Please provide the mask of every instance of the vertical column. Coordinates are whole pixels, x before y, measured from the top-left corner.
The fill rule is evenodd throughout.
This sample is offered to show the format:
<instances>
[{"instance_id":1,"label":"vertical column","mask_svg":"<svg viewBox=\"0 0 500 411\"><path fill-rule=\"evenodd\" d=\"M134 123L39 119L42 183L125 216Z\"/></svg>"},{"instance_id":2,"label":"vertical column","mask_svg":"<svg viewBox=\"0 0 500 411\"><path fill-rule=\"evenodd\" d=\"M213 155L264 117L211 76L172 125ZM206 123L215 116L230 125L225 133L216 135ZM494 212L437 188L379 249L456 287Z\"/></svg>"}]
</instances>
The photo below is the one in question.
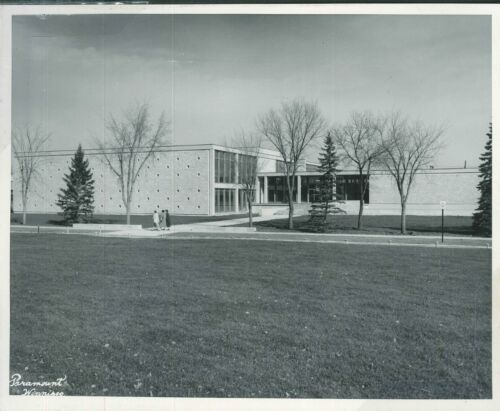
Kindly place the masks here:
<instances>
[{"instance_id":1,"label":"vertical column","mask_svg":"<svg viewBox=\"0 0 500 411\"><path fill-rule=\"evenodd\" d=\"M234 169L235 179L234 183L237 184L239 184L239 163L240 157L239 159L239 154L236 153L234 159Z\"/></svg>"},{"instance_id":2,"label":"vertical column","mask_svg":"<svg viewBox=\"0 0 500 411\"><path fill-rule=\"evenodd\" d=\"M255 193L255 203L262 203L261 192L260 193L261 188L260 185L260 178L258 177L256 178Z\"/></svg>"},{"instance_id":3,"label":"vertical column","mask_svg":"<svg viewBox=\"0 0 500 411\"><path fill-rule=\"evenodd\" d=\"M208 215L215 215L216 212L215 207L216 202L215 201L215 178L217 173L215 169L215 150L212 146L209 151L208 172Z\"/></svg>"},{"instance_id":4,"label":"vertical column","mask_svg":"<svg viewBox=\"0 0 500 411\"><path fill-rule=\"evenodd\" d=\"M268 177L266 176L264 176L264 203L268 203Z\"/></svg>"},{"instance_id":5,"label":"vertical column","mask_svg":"<svg viewBox=\"0 0 500 411\"><path fill-rule=\"evenodd\" d=\"M234 191L235 195L234 204L234 208L235 212L239 212L239 163L240 159L239 154L236 153L234 159L234 169L236 189Z\"/></svg>"},{"instance_id":6,"label":"vertical column","mask_svg":"<svg viewBox=\"0 0 500 411\"><path fill-rule=\"evenodd\" d=\"M297 177L297 203L301 203L301 177L299 174Z\"/></svg>"}]
</instances>

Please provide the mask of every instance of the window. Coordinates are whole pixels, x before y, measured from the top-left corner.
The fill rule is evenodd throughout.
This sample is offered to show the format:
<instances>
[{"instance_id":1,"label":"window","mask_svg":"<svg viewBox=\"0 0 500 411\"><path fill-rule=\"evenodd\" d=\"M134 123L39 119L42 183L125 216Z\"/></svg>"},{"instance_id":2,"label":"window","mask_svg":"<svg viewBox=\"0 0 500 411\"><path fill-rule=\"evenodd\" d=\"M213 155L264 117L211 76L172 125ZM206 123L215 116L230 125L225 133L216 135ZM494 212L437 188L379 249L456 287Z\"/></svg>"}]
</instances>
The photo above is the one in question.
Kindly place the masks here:
<instances>
[{"instance_id":1,"label":"window","mask_svg":"<svg viewBox=\"0 0 500 411\"><path fill-rule=\"evenodd\" d=\"M359 175L336 175L336 193L339 200L351 201L360 200L360 194ZM301 182L301 198L303 202L315 202L320 201L321 189L321 175L315 176L303 176ZM364 202L368 204L369 202L369 185L365 192Z\"/></svg>"},{"instance_id":2,"label":"window","mask_svg":"<svg viewBox=\"0 0 500 411\"><path fill-rule=\"evenodd\" d=\"M219 182L220 176L220 156L219 151L215 151L215 166L214 164L215 170L215 182Z\"/></svg>"},{"instance_id":3,"label":"window","mask_svg":"<svg viewBox=\"0 0 500 411\"><path fill-rule=\"evenodd\" d=\"M336 192L340 199L345 200L360 200L361 196L360 189L360 179L359 175L337 175L336 178ZM365 192L364 198L364 202L368 204L369 202L369 182L366 182L366 176L362 176L367 185Z\"/></svg>"},{"instance_id":4,"label":"window","mask_svg":"<svg viewBox=\"0 0 500 411\"><path fill-rule=\"evenodd\" d=\"M231 189L223 189L215 188L215 212L218 213L227 212L231 212L235 211L235 190Z\"/></svg>"},{"instance_id":5,"label":"window","mask_svg":"<svg viewBox=\"0 0 500 411\"><path fill-rule=\"evenodd\" d=\"M286 182L286 177L268 177L268 202L273 203L288 203L288 190ZM295 176L295 181L293 193L293 201L297 201L297 180Z\"/></svg>"},{"instance_id":6,"label":"window","mask_svg":"<svg viewBox=\"0 0 500 411\"><path fill-rule=\"evenodd\" d=\"M229 153L225 153L228 154L228 158L230 166L229 177L229 181L232 183L236 182L235 181L236 174L235 170L236 162L236 155Z\"/></svg>"},{"instance_id":7,"label":"window","mask_svg":"<svg viewBox=\"0 0 500 411\"><path fill-rule=\"evenodd\" d=\"M232 153L215 150L215 182L220 183L236 183L235 179L236 175L235 171L236 155Z\"/></svg>"},{"instance_id":8,"label":"window","mask_svg":"<svg viewBox=\"0 0 500 411\"><path fill-rule=\"evenodd\" d=\"M247 190L241 190L240 188L239 193L239 211L247 211L248 209L247 196ZM255 190L248 190L249 193L252 199L252 202L255 202L256 197L255 194Z\"/></svg>"},{"instance_id":9,"label":"window","mask_svg":"<svg viewBox=\"0 0 500 411\"><path fill-rule=\"evenodd\" d=\"M238 184L244 184L248 183L250 179L256 178L257 170L257 157L248 155L239 155L238 168Z\"/></svg>"},{"instance_id":10,"label":"window","mask_svg":"<svg viewBox=\"0 0 500 411\"><path fill-rule=\"evenodd\" d=\"M215 170L215 182L219 182L220 180L220 151L215 151L215 166L214 164Z\"/></svg>"},{"instance_id":11,"label":"window","mask_svg":"<svg viewBox=\"0 0 500 411\"><path fill-rule=\"evenodd\" d=\"M303 176L301 179L301 198L303 202L316 202L320 200L321 180L321 176Z\"/></svg>"},{"instance_id":12,"label":"window","mask_svg":"<svg viewBox=\"0 0 500 411\"><path fill-rule=\"evenodd\" d=\"M230 165L228 161L229 159L227 154L229 153L224 152L222 157L223 157L222 165L223 165L223 182L227 183L230 182Z\"/></svg>"}]
</instances>

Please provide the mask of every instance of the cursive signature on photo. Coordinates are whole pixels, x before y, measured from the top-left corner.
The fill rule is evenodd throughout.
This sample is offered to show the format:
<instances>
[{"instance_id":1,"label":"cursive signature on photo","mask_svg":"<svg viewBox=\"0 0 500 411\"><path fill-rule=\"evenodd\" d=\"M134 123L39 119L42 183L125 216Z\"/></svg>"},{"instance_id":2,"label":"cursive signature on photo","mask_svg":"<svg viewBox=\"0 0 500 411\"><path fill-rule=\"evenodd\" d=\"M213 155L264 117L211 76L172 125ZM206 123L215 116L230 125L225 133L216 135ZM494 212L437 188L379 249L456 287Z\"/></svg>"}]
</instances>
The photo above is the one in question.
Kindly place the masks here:
<instances>
[{"instance_id":1,"label":"cursive signature on photo","mask_svg":"<svg viewBox=\"0 0 500 411\"><path fill-rule=\"evenodd\" d=\"M64 392L60 390L57 390L57 388L63 388L66 383L67 385L67 377L66 375L53 381L33 381L23 380L22 375L17 373L12 375L9 381L9 387L16 387L22 390L22 395L31 396L35 395L42 396L63 396Z\"/></svg>"}]
</instances>

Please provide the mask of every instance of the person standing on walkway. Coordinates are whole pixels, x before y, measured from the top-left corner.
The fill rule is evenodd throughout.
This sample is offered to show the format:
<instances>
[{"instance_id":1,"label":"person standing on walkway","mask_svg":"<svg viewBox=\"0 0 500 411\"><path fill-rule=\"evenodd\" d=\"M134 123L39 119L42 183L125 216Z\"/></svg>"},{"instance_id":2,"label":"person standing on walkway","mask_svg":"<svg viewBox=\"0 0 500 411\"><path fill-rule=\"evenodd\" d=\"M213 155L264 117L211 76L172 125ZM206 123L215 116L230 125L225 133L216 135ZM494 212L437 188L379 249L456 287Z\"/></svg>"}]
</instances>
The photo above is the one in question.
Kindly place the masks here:
<instances>
[{"instance_id":1,"label":"person standing on walkway","mask_svg":"<svg viewBox=\"0 0 500 411\"><path fill-rule=\"evenodd\" d=\"M165 230L166 228L166 210L161 210L160 223L160 228L161 230Z\"/></svg>"},{"instance_id":2,"label":"person standing on walkway","mask_svg":"<svg viewBox=\"0 0 500 411\"><path fill-rule=\"evenodd\" d=\"M154 210L153 217L153 225L155 230L159 230L159 215L157 211L158 210Z\"/></svg>"},{"instance_id":3,"label":"person standing on walkway","mask_svg":"<svg viewBox=\"0 0 500 411\"><path fill-rule=\"evenodd\" d=\"M165 210L165 223L167 230L170 230L171 223L170 216L168 210L169 209Z\"/></svg>"}]
</instances>

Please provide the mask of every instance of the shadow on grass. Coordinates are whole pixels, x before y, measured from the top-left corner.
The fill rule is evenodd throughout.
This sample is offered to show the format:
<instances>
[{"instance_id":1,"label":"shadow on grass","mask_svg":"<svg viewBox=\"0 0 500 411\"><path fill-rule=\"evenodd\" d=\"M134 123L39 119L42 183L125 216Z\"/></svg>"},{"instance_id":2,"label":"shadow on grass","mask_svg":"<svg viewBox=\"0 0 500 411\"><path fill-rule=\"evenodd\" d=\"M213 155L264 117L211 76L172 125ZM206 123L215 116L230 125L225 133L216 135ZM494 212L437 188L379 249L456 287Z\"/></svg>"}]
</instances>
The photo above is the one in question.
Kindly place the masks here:
<instances>
[{"instance_id":1,"label":"shadow on grass","mask_svg":"<svg viewBox=\"0 0 500 411\"><path fill-rule=\"evenodd\" d=\"M72 224L70 223L69 223L64 220L55 220L51 219L53 220L48 220L48 224L52 225L61 226L69 226Z\"/></svg>"},{"instance_id":2,"label":"shadow on grass","mask_svg":"<svg viewBox=\"0 0 500 411\"><path fill-rule=\"evenodd\" d=\"M126 220L125 219L121 220L122 219L104 218L93 218L88 221L73 222L69 222L64 220L61 220L51 219L46 222L50 225L63 226L71 226L76 223L85 224L85 223L94 224L125 224Z\"/></svg>"},{"instance_id":3,"label":"shadow on grass","mask_svg":"<svg viewBox=\"0 0 500 411\"><path fill-rule=\"evenodd\" d=\"M171 221L172 225L196 223L199 222L228 220L247 217L249 214L242 214L220 215L213 216L199 215L180 215L171 214ZM39 214L31 213L27 215L27 225L36 226L63 226L72 225L65 223L62 216L58 214ZM126 224L126 216L114 214L106 215L94 215L90 222L96 224ZM153 227L152 214L146 214L144 215L131 215L130 224L142 225L144 227ZM11 215L11 225L22 224L22 214L15 213Z\"/></svg>"},{"instance_id":4,"label":"shadow on grass","mask_svg":"<svg viewBox=\"0 0 500 411\"><path fill-rule=\"evenodd\" d=\"M400 234L400 216L363 216L363 228L357 229L357 216L349 215L339 215L331 219L326 230L321 232L325 233L362 234L388 234L395 235ZM412 235L441 233L441 216L407 216L407 234ZM472 217L453 216L445 217L444 234L472 236L480 236L474 230L472 226ZM275 231L288 230L288 219L276 219L255 223L255 226L262 231ZM308 216L302 216L294 218L294 231L315 233L319 232L310 225Z\"/></svg>"},{"instance_id":5,"label":"shadow on grass","mask_svg":"<svg viewBox=\"0 0 500 411\"><path fill-rule=\"evenodd\" d=\"M13 224L22 224L22 222L21 218L18 217L11 213L10 218L10 223Z\"/></svg>"}]
</instances>

